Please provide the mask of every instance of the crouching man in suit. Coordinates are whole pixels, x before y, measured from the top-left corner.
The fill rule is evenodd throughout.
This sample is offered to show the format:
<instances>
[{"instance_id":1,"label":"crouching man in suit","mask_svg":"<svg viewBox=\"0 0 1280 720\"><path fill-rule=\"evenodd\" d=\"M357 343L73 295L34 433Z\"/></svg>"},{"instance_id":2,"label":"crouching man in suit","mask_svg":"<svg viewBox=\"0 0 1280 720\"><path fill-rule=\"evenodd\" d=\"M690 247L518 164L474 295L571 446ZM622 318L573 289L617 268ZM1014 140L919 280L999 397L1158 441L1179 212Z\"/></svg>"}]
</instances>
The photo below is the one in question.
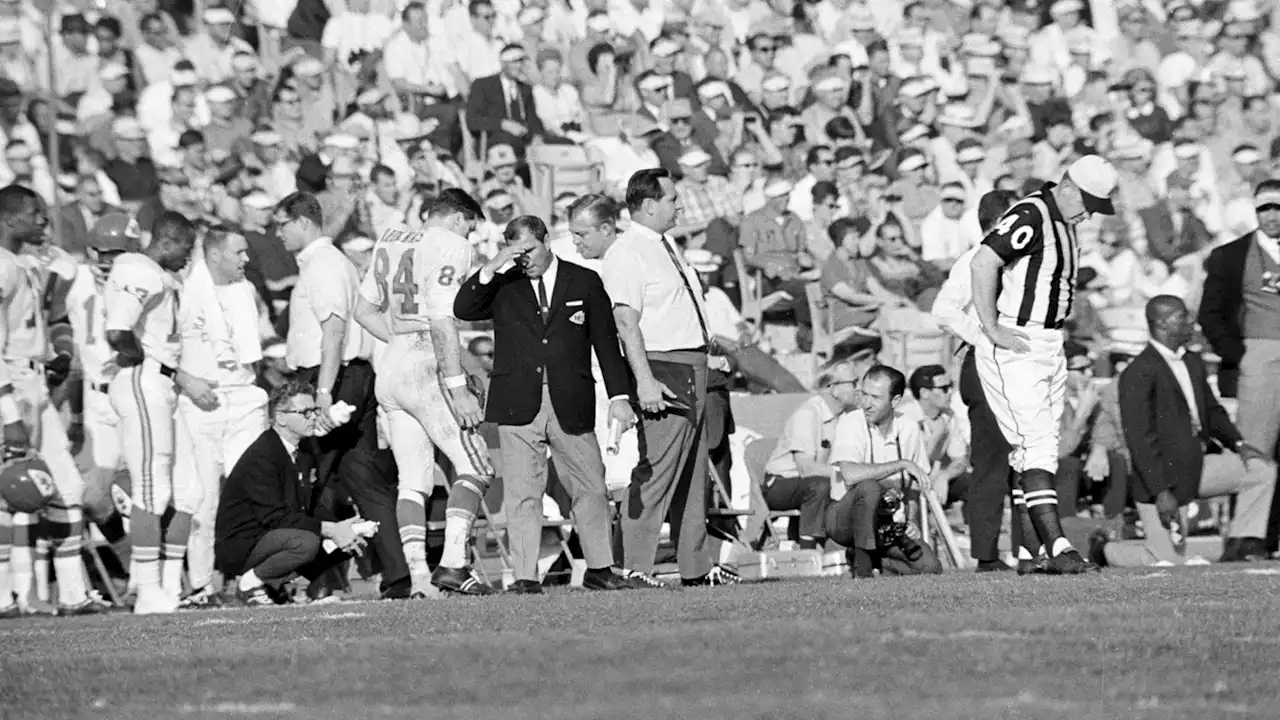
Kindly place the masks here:
<instances>
[{"instance_id":1,"label":"crouching man in suit","mask_svg":"<svg viewBox=\"0 0 1280 720\"><path fill-rule=\"evenodd\" d=\"M629 399L629 372L620 348L610 301L599 275L583 267L559 260L547 246L548 229L538 217L526 215L507 224L503 249L460 287L454 302L454 314L463 321L494 321L494 364L485 419L498 425L504 462L504 487L515 579L510 591L525 594L541 593L537 564L542 532L542 498L547 486L548 447L559 479L572 499L574 520L588 567L583 584L593 590L631 589L631 583L613 570L610 513L603 460L595 433L595 398L591 359L594 350L610 399L610 422L625 429L636 423Z\"/></svg>"},{"instance_id":2,"label":"crouching man in suit","mask_svg":"<svg viewBox=\"0 0 1280 720\"><path fill-rule=\"evenodd\" d=\"M1198 354L1184 349L1191 332L1191 320L1182 300L1165 294L1151 299L1145 307L1151 342L1125 370L1119 380L1119 398L1123 430L1133 463L1132 495L1148 537L1143 544L1120 542L1103 545L1104 537L1091 538L1090 555L1120 566L1184 563L1168 532L1179 516L1179 509L1196 499L1235 494L1236 506L1222 561L1265 559L1264 537L1276 481L1276 467L1260 449L1247 445L1208 385L1204 362Z\"/></svg>"},{"instance_id":3,"label":"crouching man in suit","mask_svg":"<svg viewBox=\"0 0 1280 720\"><path fill-rule=\"evenodd\" d=\"M217 567L227 577L239 576L237 597L246 605L272 605L272 594L296 573L312 580L354 554L360 555L366 542L352 527L363 520L358 517L338 522L311 507L312 487L297 465L299 442L314 434L318 411L312 385L291 381L275 389L268 399L268 417L272 425L244 452L224 483L215 524L215 558ZM323 540L332 540L338 549L333 553L322 549Z\"/></svg>"}]
</instances>

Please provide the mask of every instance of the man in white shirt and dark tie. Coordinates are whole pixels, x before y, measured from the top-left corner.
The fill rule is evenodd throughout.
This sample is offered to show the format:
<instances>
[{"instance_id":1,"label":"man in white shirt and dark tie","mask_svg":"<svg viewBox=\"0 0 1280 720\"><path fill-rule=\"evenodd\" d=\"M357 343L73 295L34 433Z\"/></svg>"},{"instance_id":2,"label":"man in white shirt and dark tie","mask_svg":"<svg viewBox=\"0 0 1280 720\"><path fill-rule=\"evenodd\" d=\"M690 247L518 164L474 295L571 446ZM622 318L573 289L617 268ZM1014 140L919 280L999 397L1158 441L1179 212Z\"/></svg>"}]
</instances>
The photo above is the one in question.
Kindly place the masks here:
<instances>
[{"instance_id":1,"label":"man in white shirt and dark tie","mask_svg":"<svg viewBox=\"0 0 1280 720\"><path fill-rule=\"evenodd\" d=\"M664 235L675 226L681 208L674 181L665 169L646 169L633 174L628 183L625 199L632 223L604 253L601 275L609 295L623 348L633 373L641 416L639 435L641 456L623 500L621 518L622 566L631 570L632 583L640 587L657 585L651 576L662 524L670 517L672 538L676 541L679 570L684 585L716 585L740 582L735 573L714 563L705 543L708 452L705 436L707 366L711 340L700 282L696 273L685 264L672 238Z\"/></svg>"}]
</instances>

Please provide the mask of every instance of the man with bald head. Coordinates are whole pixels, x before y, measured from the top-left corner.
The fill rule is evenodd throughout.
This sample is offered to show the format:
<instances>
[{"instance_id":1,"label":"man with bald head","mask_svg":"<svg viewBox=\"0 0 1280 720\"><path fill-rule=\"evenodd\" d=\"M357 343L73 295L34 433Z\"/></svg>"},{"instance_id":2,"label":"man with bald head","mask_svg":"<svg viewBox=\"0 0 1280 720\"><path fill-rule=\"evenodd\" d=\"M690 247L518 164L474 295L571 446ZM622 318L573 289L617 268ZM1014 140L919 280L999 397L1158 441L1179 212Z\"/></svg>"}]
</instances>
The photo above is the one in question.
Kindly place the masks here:
<instances>
[{"instance_id":1,"label":"man with bald head","mask_svg":"<svg viewBox=\"0 0 1280 720\"><path fill-rule=\"evenodd\" d=\"M1120 376L1119 397L1124 435L1133 461L1132 494L1147 533L1146 546L1135 556L1101 549L1097 541L1091 542L1091 557L1119 564L1183 563L1167 531L1181 528L1180 509L1197 498L1235 495L1235 514L1228 530L1222 561L1265 559L1264 537L1276 479L1276 466L1258 449L1246 443L1209 386L1205 364L1198 353L1185 349L1192 328L1188 309L1178 297L1163 295L1151 299L1145 307L1151 342Z\"/></svg>"}]
</instances>

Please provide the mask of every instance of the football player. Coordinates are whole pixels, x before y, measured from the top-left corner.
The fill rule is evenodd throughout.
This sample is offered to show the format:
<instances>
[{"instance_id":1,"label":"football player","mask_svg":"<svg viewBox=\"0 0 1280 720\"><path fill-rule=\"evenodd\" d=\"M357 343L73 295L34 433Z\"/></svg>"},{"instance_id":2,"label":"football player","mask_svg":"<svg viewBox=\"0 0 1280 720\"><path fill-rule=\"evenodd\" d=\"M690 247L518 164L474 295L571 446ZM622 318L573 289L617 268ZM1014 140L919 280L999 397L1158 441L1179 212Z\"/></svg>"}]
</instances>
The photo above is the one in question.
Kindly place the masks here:
<instances>
[{"instance_id":1,"label":"football player","mask_svg":"<svg viewBox=\"0 0 1280 720\"><path fill-rule=\"evenodd\" d=\"M104 292L106 337L117 368L107 393L118 416L123 453L131 479L134 582L138 590L134 614L168 613L178 608L183 563L195 502L194 478L173 474L177 388L186 389L193 379L178 369L180 346L178 273L187 265L196 240L195 224L179 213L167 211L156 220L146 251L121 254L112 265Z\"/></svg>"},{"instance_id":2,"label":"football player","mask_svg":"<svg viewBox=\"0 0 1280 720\"><path fill-rule=\"evenodd\" d=\"M87 594L81 556L84 484L70 452L68 437L49 395L48 386L62 383L72 366L70 328L62 317L51 323L45 302L55 274L68 281L74 273L74 262L64 253L46 244L49 219L44 201L29 188L13 185L0 188L0 358L0 415L6 454L15 455L35 445L44 457L53 483L47 504L37 513L0 511L0 618L21 614L35 573L31 551L35 548L37 520L50 541L57 575L59 614L70 615L99 612L105 607Z\"/></svg>"},{"instance_id":3,"label":"football player","mask_svg":"<svg viewBox=\"0 0 1280 720\"><path fill-rule=\"evenodd\" d=\"M107 213L94 224L86 254L88 262L79 266L67 292L65 303L82 375L79 394L71 393L72 414L71 435L87 436L91 444L92 468L87 478L84 502L85 513L98 527L125 567L129 566L129 551L124 521L112 497L112 487L125 469L119 427L119 417L111 406L107 391L111 378L107 373L108 368L114 369L113 354L106 341L104 292L108 273L116 257L139 248L141 234L137 221L122 213Z\"/></svg>"},{"instance_id":4,"label":"football player","mask_svg":"<svg viewBox=\"0 0 1280 720\"><path fill-rule=\"evenodd\" d=\"M473 522L494 474L485 441L476 429L482 418L479 400L469 386L461 365L461 350L453 312L453 299L469 271L473 253L467 238L483 215L479 204L464 191L448 188L432 203L424 231L387 230L375 246L372 264L363 281L355 319L373 335L388 344L377 370L376 397L387 416L389 441L400 472L397 513L403 548L411 572L412 597L425 597L434 593L431 586L451 592L483 596L497 591L477 578L466 557ZM434 448L439 448L449 459L456 472L447 504L444 551L439 566L427 576L425 499L434 485Z\"/></svg>"}]
</instances>

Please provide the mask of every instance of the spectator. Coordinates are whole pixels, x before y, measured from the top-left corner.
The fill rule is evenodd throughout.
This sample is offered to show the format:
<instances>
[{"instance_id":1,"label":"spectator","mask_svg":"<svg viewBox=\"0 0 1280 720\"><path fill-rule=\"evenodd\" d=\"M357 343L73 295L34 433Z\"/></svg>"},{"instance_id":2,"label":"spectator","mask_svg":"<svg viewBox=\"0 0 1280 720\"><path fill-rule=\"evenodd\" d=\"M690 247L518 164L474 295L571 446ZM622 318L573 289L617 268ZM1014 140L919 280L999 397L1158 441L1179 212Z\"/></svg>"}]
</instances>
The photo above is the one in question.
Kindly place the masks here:
<instances>
[{"instance_id":1,"label":"spectator","mask_svg":"<svg viewBox=\"0 0 1280 720\"><path fill-rule=\"evenodd\" d=\"M510 145L518 157L523 157L526 147L531 140L545 136L546 132L538 115L533 91L528 81L526 67L528 59L523 48L517 45L509 45L502 49L501 72L475 78L472 83L467 108L468 123L474 134L487 133L490 147L500 143ZM487 14L493 12L486 2L474 0L472 6L488 7Z\"/></svg>"}]
</instances>

